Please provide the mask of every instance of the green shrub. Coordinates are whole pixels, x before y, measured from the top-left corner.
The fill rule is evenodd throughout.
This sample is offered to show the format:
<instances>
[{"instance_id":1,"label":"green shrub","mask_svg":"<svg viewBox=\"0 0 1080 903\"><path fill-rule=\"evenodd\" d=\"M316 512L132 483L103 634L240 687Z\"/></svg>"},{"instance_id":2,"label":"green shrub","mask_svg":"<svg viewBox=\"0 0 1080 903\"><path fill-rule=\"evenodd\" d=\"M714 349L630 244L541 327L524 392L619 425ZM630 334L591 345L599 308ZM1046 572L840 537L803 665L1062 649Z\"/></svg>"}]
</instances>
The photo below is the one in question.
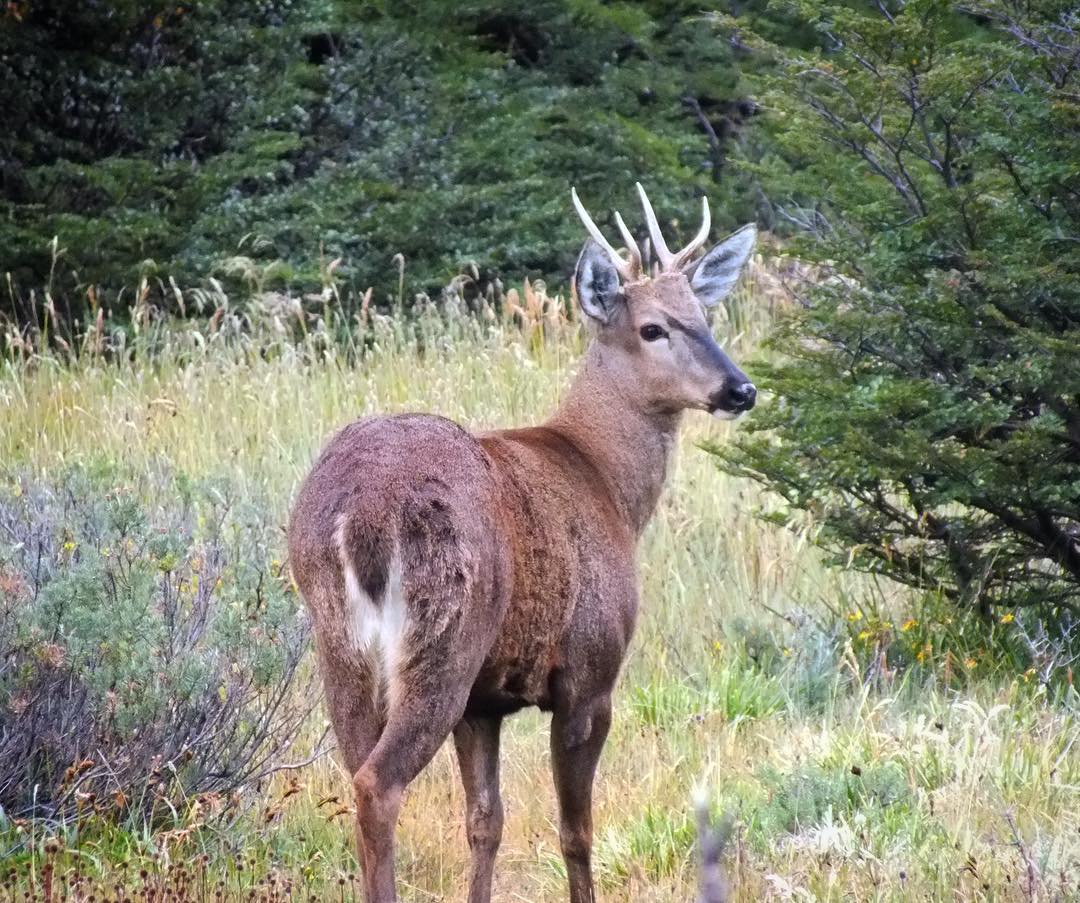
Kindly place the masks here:
<instances>
[{"instance_id":1,"label":"green shrub","mask_svg":"<svg viewBox=\"0 0 1080 903\"><path fill-rule=\"evenodd\" d=\"M752 418L733 444L713 449L725 468L768 484L788 506L777 520L810 512L819 542L841 562L935 593L993 623L1009 612L1028 611L1059 641L1075 645L1080 611L1080 104L1080 21L1072 4L915 0L900 4L794 3L821 33L822 51L797 55L772 47L781 69L761 84L783 160L759 167L783 213L802 230L797 252L819 263L820 273L776 331L771 344L783 356L752 371L774 400Z\"/></svg>"},{"instance_id":2,"label":"green shrub","mask_svg":"<svg viewBox=\"0 0 1080 903\"><path fill-rule=\"evenodd\" d=\"M86 806L113 816L153 816L156 807L179 806L195 793L225 794L272 771L297 738L313 698L295 685L307 644L308 627L286 575L269 558L275 537L261 515L232 505L225 485L199 489L180 479L144 487L112 486L105 477L74 473L58 481L10 480L0 493L0 806L7 814L61 817ZM158 498L178 499L166 508Z\"/></svg>"},{"instance_id":3,"label":"green shrub","mask_svg":"<svg viewBox=\"0 0 1080 903\"><path fill-rule=\"evenodd\" d=\"M805 766L786 774L770 768L761 772L760 779L767 793L767 800L758 810L755 816L756 826L766 835L782 832L796 832L817 826L834 817L851 818L856 812L870 808L885 809L892 806L911 806L912 796L902 769L893 762L874 765L859 767L857 775L851 769Z\"/></svg>"}]
</instances>

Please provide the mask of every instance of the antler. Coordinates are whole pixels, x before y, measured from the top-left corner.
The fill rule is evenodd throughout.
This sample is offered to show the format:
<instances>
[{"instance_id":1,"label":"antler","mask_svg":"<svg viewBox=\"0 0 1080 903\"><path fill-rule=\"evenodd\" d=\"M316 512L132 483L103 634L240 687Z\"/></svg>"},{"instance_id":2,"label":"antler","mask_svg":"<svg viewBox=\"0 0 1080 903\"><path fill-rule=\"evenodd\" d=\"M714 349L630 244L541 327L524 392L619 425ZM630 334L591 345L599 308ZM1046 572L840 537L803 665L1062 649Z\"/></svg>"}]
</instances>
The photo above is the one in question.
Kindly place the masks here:
<instances>
[{"instance_id":1,"label":"antler","mask_svg":"<svg viewBox=\"0 0 1080 903\"><path fill-rule=\"evenodd\" d=\"M613 264L625 281L631 281L638 278L641 272L641 254L636 242L619 213L615 212L615 221L629 253L630 259L626 259L610 244L584 207L577 194L576 188L572 187L571 192L573 202L576 210L590 236L605 250Z\"/></svg>"},{"instance_id":2,"label":"antler","mask_svg":"<svg viewBox=\"0 0 1080 903\"><path fill-rule=\"evenodd\" d=\"M702 196L702 225L697 234L686 247L674 254L669 250L663 237L653 208L642 185L639 181L636 185L640 197L653 247L663 272L675 270L683 266L689 259L707 240L711 222L711 216L707 198Z\"/></svg>"}]
</instances>

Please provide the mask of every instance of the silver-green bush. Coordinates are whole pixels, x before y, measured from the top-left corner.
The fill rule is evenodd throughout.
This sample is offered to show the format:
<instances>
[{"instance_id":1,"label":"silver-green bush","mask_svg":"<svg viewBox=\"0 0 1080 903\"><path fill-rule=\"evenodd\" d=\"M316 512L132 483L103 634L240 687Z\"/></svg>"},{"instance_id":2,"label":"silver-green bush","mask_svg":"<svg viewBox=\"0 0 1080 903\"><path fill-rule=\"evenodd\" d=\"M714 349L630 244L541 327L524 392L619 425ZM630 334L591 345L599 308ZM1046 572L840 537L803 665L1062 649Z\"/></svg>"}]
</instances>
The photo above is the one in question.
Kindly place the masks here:
<instances>
[{"instance_id":1,"label":"silver-green bush","mask_svg":"<svg viewBox=\"0 0 1080 903\"><path fill-rule=\"evenodd\" d=\"M100 474L72 473L55 482L19 478L0 489L0 805L8 814L58 818L91 805L100 814L153 816L199 793L227 793L272 771L295 742L311 705L312 695L297 685L309 629L282 566L271 559L272 528L260 511L231 501L228 486L196 487L183 478L161 478L156 485L116 486Z\"/></svg>"}]
</instances>

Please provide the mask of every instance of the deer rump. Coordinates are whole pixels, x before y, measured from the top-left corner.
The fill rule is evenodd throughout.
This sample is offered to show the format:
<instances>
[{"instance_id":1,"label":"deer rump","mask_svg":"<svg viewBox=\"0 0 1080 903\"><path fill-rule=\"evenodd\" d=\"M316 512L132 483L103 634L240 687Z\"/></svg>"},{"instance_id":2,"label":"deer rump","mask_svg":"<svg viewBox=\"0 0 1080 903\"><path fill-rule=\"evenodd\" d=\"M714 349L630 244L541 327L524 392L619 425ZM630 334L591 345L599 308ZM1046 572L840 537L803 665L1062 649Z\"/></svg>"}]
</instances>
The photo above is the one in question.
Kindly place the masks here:
<instances>
[{"instance_id":1,"label":"deer rump","mask_svg":"<svg viewBox=\"0 0 1080 903\"><path fill-rule=\"evenodd\" d=\"M399 415L360 420L344 428L327 445L300 492L290 526L290 561L295 579L315 619L318 642L335 659L349 658L363 669L384 718L406 692L415 698L437 694L448 679L471 684L465 713L503 715L531 705L550 710L555 683L574 680L562 670L584 652L600 672L617 671L632 629L636 599L633 576L618 565L635 542L584 468L552 467L579 453L554 430L541 427L472 436L450 420L430 415ZM602 598L626 600L603 618ZM557 472L585 475L552 479Z\"/></svg>"}]
</instances>

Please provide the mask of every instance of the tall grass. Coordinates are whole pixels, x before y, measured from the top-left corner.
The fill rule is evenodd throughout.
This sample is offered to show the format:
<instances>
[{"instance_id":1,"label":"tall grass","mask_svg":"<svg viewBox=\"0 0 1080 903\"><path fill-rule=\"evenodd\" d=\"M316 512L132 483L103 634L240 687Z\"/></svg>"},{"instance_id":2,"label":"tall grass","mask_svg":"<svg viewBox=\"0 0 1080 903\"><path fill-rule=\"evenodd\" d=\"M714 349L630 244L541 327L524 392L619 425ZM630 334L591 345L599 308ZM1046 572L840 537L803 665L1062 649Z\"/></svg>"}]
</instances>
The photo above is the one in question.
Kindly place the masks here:
<instances>
[{"instance_id":1,"label":"tall grass","mask_svg":"<svg viewBox=\"0 0 1080 903\"><path fill-rule=\"evenodd\" d=\"M737 427L694 416L686 420L677 467L641 550L642 608L596 790L596 868L605 900L689 901L695 896L691 799L699 789L734 820L726 864L740 900L1067 900L1080 896L1080 729L1075 691L1052 692L1038 681L988 668L954 681L962 666L932 658L901 669L863 627L870 618L902 620L910 600L859 575L824 568L813 546L813 524L786 531L754 517L772 503L754 487L719 473L697 443L725 440ZM201 328L136 318L141 332L124 340L88 332L77 358L14 344L0 376L0 449L8 474L109 466L132 476L166 469L194 479L223 476L253 500L272 499L262 516L283 526L292 493L323 440L338 426L371 411L434 410L475 428L539 421L557 403L584 348L581 330L539 286L494 300L467 317L455 299L429 305L414 319L378 315L362 300L345 304L332 287L318 302L269 297L239 313L222 294L201 299L214 318ZM2 848L16 865L110 875L146 867L150 882L185 860L205 886L279 888L350 900L356 893L348 782L330 757L249 792L250 813L223 833L184 830L184 812L171 832L92 832L59 838L80 855L67 855L33 827L6 827ZM507 723L502 764L507 823L495 881L499 900L558 900L566 897L547 762L547 721L525 712ZM398 834L402 893L407 900L464 899L467 867L462 797L450 748L444 748L409 791ZM748 361L768 319L773 272L757 266L754 277L716 327L737 360Z\"/></svg>"}]
</instances>

